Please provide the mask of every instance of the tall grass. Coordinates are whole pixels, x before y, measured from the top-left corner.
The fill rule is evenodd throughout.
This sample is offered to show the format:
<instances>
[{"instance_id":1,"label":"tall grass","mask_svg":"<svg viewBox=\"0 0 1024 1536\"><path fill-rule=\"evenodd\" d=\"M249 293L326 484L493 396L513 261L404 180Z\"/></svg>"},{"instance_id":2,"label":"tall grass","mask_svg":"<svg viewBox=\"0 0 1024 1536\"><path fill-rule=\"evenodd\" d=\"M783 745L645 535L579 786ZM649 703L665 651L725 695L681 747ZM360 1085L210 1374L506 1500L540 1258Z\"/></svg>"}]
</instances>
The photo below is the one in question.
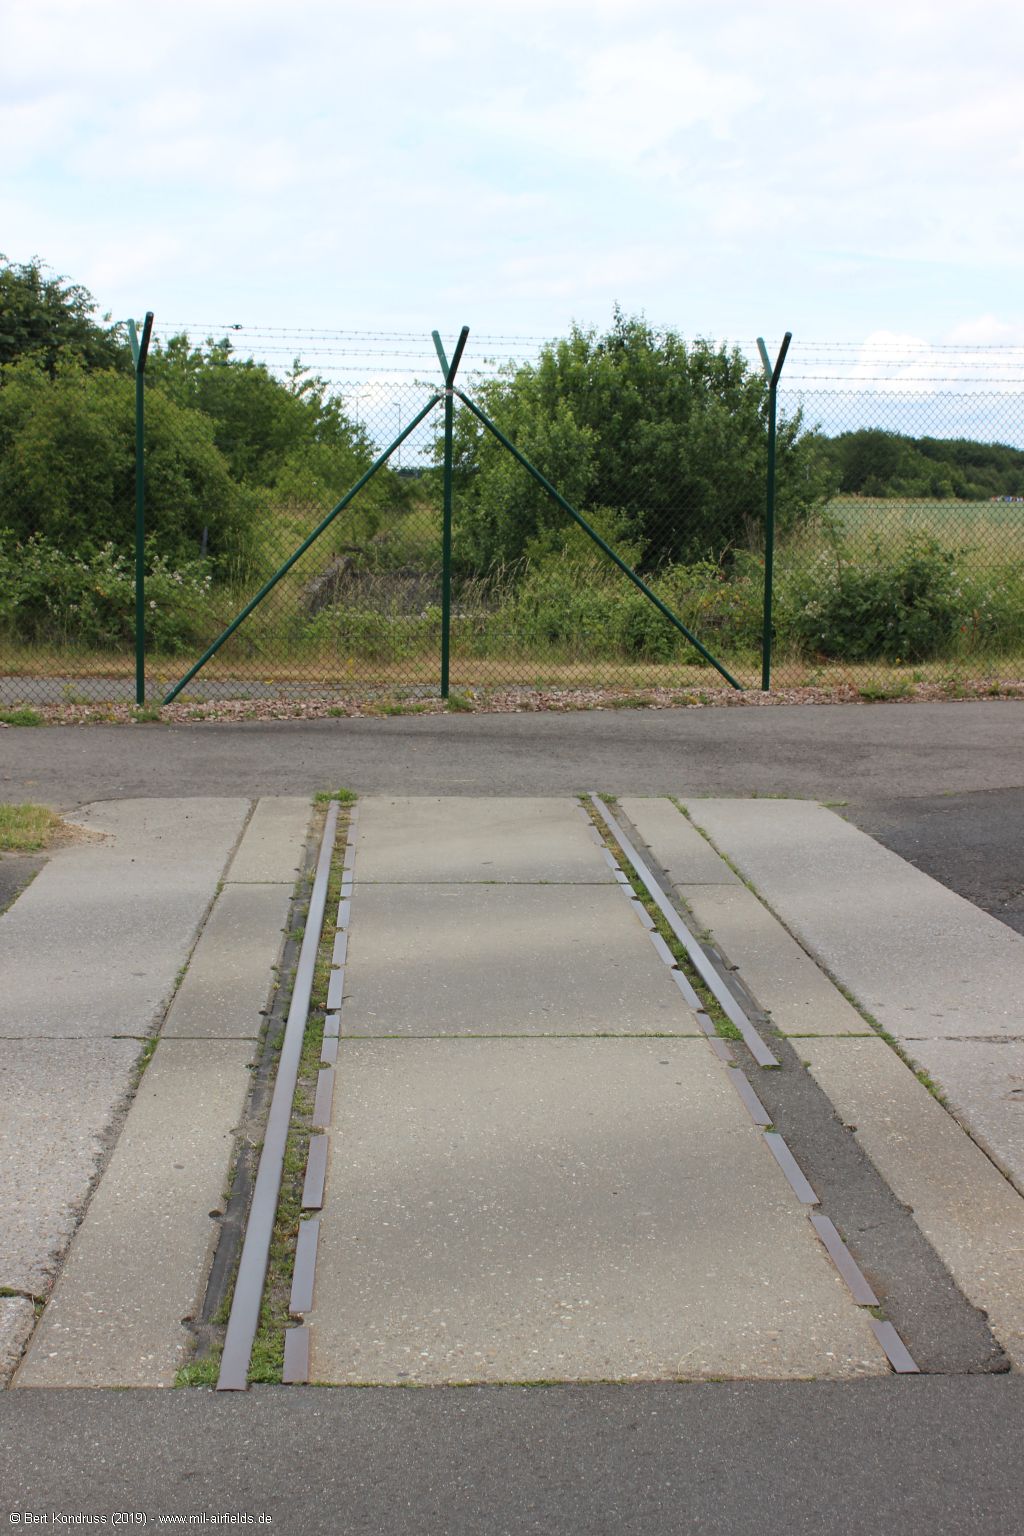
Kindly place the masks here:
<instances>
[{"instance_id":1,"label":"tall grass","mask_svg":"<svg viewBox=\"0 0 1024 1536\"><path fill-rule=\"evenodd\" d=\"M985 672L991 665L1021 667L1024 656L1024 508L1000 503L872 500L837 498L817 522L787 537L777 549L774 603L776 679L804 680L845 669L909 666L930 676ZM436 679L441 620L440 513L426 496L392 508L348 508L277 585L209 665L208 676L429 684ZM456 575L453 593L452 662L463 682L621 675L635 685L707 677L708 669L682 635L603 557L578 540L532 563ZM267 508L249 568L224 581L176 583L163 571L153 590L163 608L178 601L151 633L153 665L170 679L218 636L315 527L324 510L299 503ZM759 674L764 575L763 557L754 550L731 550L725 558L666 567L647 575L654 591L730 670L751 684ZM69 589L49 633L38 601L32 632L26 632L12 601L0 606L0 637L7 671L26 673L118 672L129 664L131 624L127 569L118 569L118 598L125 607L125 623L94 634L74 625L75 593ZM90 576L79 561L76 580Z\"/></svg>"}]
</instances>

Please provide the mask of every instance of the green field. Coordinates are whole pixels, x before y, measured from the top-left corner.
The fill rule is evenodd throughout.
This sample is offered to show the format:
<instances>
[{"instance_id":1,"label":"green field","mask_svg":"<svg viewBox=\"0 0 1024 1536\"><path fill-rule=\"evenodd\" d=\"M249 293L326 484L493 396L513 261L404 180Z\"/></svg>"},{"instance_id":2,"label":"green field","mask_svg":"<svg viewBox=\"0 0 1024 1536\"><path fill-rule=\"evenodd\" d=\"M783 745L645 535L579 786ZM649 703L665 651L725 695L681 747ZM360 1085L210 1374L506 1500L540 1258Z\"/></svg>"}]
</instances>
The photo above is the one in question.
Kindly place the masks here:
<instances>
[{"instance_id":1,"label":"green field","mask_svg":"<svg viewBox=\"0 0 1024 1536\"><path fill-rule=\"evenodd\" d=\"M826 512L851 539L880 538L884 540L904 533L929 532L944 543L954 546L966 543L972 546L972 552L990 561L999 558L1024 557L1024 503L917 499L911 498L898 499L847 496L834 498Z\"/></svg>"}]
</instances>

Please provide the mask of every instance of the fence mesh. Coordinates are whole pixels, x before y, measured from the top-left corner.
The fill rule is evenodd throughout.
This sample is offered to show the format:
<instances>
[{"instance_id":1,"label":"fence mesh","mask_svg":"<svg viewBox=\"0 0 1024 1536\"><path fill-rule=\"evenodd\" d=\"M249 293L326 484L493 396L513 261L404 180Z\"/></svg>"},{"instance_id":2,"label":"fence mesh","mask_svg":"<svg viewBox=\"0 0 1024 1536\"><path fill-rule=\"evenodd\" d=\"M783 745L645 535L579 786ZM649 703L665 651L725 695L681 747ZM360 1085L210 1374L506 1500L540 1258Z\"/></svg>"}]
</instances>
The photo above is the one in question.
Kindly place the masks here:
<instances>
[{"instance_id":1,"label":"fence mesh","mask_svg":"<svg viewBox=\"0 0 1024 1536\"><path fill-rule=\"evenodd\" d=\"M182 328L159 328L146 378L146 699L159 705L266 585L271 589L176 696L187 709L218 701L377 701L382 708L414 708L439 694L443 587L443 383L435 363L413 339L255 332L197 344ZM736 379L708 386L721 403L683 433L644 414L642 398L589 397L570 419L559 404L517 400L509 368L537 356L531 345L491 337L492 359L457 381L675 617L678 628L460 401L454 439L450 685L455 694L612 689L625 698L654 689L699 696L729 683L761 687L765 596L766 399L751 365L748 402L734 411ZM1024 354L1007 349L936 352L801 349L795 342L781 383L771 669L774 689L852 687L864 697L898 697L922 682L995 691L1024 678ZM0 442L0 710L134 700L134 381L128 372L4 381ZM434 399L434 407L283 575L279 573L335 505Z\"/></svg>"}]
</instances>

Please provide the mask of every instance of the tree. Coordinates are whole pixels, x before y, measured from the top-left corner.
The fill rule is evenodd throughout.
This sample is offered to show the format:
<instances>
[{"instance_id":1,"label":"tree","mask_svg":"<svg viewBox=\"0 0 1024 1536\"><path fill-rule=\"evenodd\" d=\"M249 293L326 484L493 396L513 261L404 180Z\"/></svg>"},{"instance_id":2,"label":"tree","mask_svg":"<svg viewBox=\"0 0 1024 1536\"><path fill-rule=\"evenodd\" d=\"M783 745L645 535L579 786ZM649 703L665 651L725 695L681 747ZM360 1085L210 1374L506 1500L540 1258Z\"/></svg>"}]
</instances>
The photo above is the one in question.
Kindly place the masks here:
<instances>
[{"instance_id":1,"label":"tree","mask_svg":"<svg viewBox=\"0 0 1024 1536\"><path fill-rule=\"evenodd\" d=\"M340 495L372 461L371 445L365 434L349 420L323 380L307 374L297 359L286 381L275 377L264 364L235 356L228 337L194 348L185 335L177 335L152 349L148 370L151 384L187 408L202 412L213 423L214 439L237 480L270 489L281 489L286 496L309 500Z\"/></svg>"},{"instance_id":2,"label":"tree","mask_svg":"<svg viewBox=\"0 0 1024 1536\"><path fill-rule=\"evenodd\" d=\"M1024 493L1024 452L1009 445L960 439L914 438L880 428L865 428L841 434L829 442L829 450L843 492L878 497L987 499L997 495L1019 495Z\"/></svg>"},{"instance_id":3,"label":"tree","mask_svg":"<svg viewBox=\"0 0 1024 1536\"><path fill-rule=\"evenodd\" d=\"M37 257L25 264L13 264L0 253L0 368L27 356L36 357L52 376L61 358L73 357L88 369L131 369L130 351L122 326L95 322L96 304L89 290L61 276L47 276L44 264Z\"/></svg>"},{"instance_id":4,"label":"tree","mask_svg":"<svg viewBox=\"0 0 1024 1536\"><path fill-rule=\"evenodd\" d=\"M89 371L77 362L64 361L51 379L37 358L26 358L4 370L5 382L0 392L0 524L22 542L36 534L66 554L89 560L109 542L118 551L131 549L134 536L134 392L131 378L111 371ZM252 496L234 481L214 442L211 422L153 390L147 400L147 548L173 565L198 559L204 543L214 572L225 575L245 568L252 549Z\"/></svg>"},{"instance_id":5,"label":"tree","mask_svg":"<svg viewBox=\"0 0 1024 1536\"><path fill-rule=\"evenodd\" d=\"M767 447L767 383L739 352L700 341L688 344L673 331L655 332L643 318L628 318L616 310L612 327L605 335L574 327L568 338L545 346L537 363L518 367L478 390L481 406L570 502L632 546L642 568L651 569L668 562L719 559L736 545L758 543L764 518ZM459 540L463 559L480 568L541 553L561 541L570 520L476 420L463 410L459 417L456 450ZM800 414L779 420L777 443L777 522L783 528L807 517L827 492L827 473L820 454L802 452Z\"/></svg>"}]
</instances>

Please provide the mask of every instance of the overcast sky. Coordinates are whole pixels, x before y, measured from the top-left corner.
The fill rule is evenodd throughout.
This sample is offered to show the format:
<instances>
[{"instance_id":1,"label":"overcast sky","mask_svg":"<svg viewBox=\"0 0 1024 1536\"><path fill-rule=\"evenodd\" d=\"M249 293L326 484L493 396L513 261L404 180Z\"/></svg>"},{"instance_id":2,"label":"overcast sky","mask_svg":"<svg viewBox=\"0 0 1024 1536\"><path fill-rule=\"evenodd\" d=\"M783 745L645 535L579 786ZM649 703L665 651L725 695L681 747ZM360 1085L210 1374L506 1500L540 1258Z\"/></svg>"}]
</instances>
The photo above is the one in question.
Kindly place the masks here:
<instances>
[{"instance_id":1,"label":"overcast sky","mask_svg":"<svg viewBox=\"0 0 1024 1536\"><path fill-rule=\"evenodd\" d=\"M17 262L37 256L87 286L117 318L152 308L164 322L454 331L463 321L489 335L559 336L572 321L606 325L615 303L693 336L839 339L856 341L878 332L948 341L1024 341L1024 113L1021 109L1024 7L999 0L830 0L688 4L688 0L444 0L443 4L333 0L0 0L0 250Z\"/></svg>"}]
</instances>

